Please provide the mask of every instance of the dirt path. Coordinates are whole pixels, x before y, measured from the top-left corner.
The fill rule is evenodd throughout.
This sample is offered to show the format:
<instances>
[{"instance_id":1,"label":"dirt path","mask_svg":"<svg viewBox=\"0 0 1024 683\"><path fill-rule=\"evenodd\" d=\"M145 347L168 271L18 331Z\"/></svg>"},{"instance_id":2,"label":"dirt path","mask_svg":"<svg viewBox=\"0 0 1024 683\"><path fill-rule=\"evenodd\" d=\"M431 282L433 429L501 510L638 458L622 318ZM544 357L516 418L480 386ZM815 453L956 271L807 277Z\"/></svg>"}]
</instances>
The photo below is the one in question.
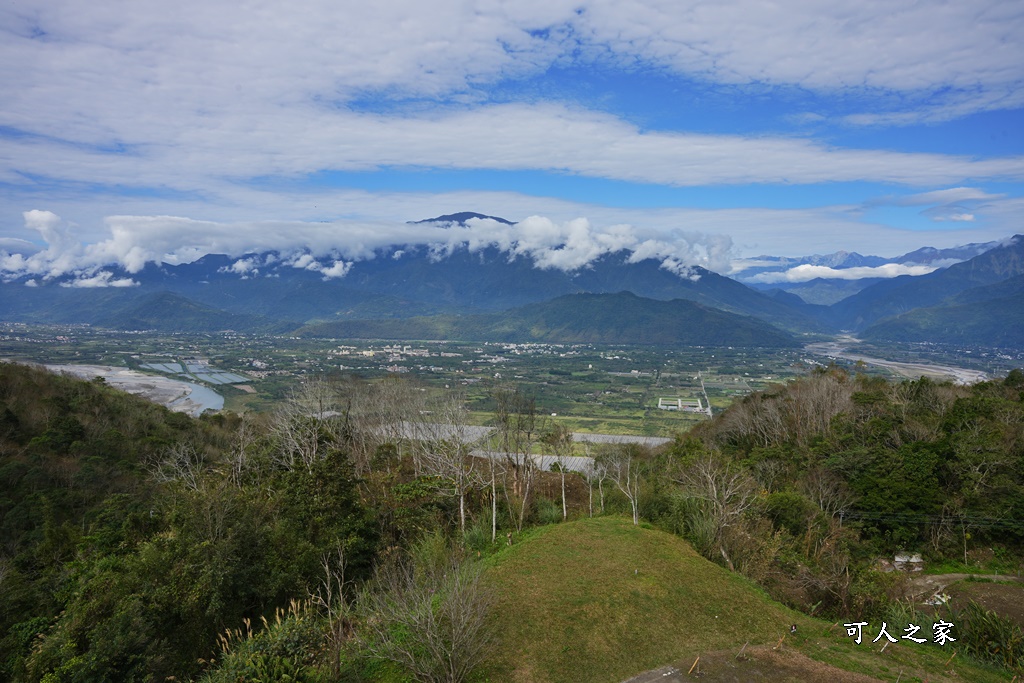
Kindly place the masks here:
<instances>
[{"instance_id":1,"label":"dirt path","mask_svg":"<svg viewBox=\"0 0 1024 683\"><path fill-rule=\"evenodd\" d=\"M918 574L912 575L909 582L911 587L911 598L923 600L943 591L947 586L972 577L978 579L994 581L1009 581L1018 582L1022 581L1021 577L1004 574L999 575L995 574L948 573L932 575Z\"/></svg>"},{"instance_id":2,"label":"dirt path","mask_svg":"<svg viewBox=\"0 0 1024 683\"><path fill-rule=\"evenodd\" d=\"M646 672L630 679L624 683L678 683L695 679L719 683L744 683L750 681L770 681L774 683L796 682L803 683L874 683L880 680L866 675L843 670L814 660L790 648L774 650L769 646L759 646L746 649L739 658L735 650L702 654L696 667L692 662L683 662ZM692 665L694 673L687 673Z\"/></svg>"}]
</instances>

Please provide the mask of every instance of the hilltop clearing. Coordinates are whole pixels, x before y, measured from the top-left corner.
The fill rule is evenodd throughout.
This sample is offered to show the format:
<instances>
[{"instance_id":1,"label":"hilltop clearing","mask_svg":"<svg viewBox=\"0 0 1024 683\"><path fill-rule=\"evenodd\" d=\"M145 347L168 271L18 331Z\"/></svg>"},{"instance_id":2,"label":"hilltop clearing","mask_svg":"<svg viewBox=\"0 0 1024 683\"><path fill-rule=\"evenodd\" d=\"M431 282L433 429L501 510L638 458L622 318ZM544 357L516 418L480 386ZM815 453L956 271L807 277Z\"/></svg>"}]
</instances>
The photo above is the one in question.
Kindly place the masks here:
<instances>
[{"instance_id":1,"label":"hilltop clearing","mask_svg":"<svg viewBox=\"0 0 1024 683\"><path fill-rule=\"evenodd\" d=\"M499 592L494 614L498 634L494 657L495 679L521 681L617 681L693 652L721 649L735 644L776 642L795 620L804 624L807 618L770 601L750 582L700 557L685 540L666 533L634 526L626 519L598 518L543 528L495 558L485 577Z\"/></svg>"},{"instance_id":2,"label":"hilltop clearing","mask_svg":"<svg viewBox=\"0 0 1024 683\"><path fill-rule=\"evenodd\" d=\"M840 625L808 617L774 602L750 581L702 558L682 538L614 517L600 517L540 528L489 560L484 579L497 593L492 618L496 636L484 673L492 680L532 682L589 681L673 681L690 680L686 673L698 655L701 659L701 680L720 681L770 680L852 682L895 680L902 670L904 680L1005 680L994 673L957 660L956 667L943 666L953 649L901 641L880 654L881 644L854 644ZM795 623L797 635L788 631Z\"/></svg>"}]
</instances>

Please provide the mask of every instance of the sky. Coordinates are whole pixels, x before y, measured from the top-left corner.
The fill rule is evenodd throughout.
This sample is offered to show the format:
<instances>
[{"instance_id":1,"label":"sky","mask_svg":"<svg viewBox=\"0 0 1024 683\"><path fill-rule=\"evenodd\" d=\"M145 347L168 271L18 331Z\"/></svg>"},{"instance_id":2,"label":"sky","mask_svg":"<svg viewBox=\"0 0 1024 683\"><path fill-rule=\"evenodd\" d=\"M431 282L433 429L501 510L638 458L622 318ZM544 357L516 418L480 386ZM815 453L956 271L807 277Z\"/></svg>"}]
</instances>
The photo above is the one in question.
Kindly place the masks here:
<instances>
[{"instance_id":1,"label":"sky","mask_svg":"<svg viewBox=\"0 0 1024 683\"><path fill-rule=\"evenodd\" d=\"M891 257L924 246L944 247L1002 239L1024 231L1024 4L981 0L828 2L819 0L664 2L555 0L390 2L200 0L6 1L0 13L0 277L72 274L98 284L119 282L101 269L112 263L136 272L146 261L184 262L212 252L236 255L263 249L314 253L327 277L343 277L349 265L388 244L495 245L533 257L539 267L578 268L616 247L662 259L668 268L691 262L729 273L744 259L762 254L796 256L845 250ZM510 229L482 220L454 233L407 222L469 210L521 223Z\"/></svg>"}]
</instances>

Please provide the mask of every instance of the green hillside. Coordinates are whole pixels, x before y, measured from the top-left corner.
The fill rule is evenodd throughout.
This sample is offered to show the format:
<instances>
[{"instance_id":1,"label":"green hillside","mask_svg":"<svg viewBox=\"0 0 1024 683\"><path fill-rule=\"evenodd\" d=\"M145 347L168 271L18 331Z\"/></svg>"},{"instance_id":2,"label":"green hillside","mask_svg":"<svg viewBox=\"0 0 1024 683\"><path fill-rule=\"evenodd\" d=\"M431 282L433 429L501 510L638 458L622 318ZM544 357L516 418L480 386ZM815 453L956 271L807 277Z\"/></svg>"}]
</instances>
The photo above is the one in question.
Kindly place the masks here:
<instances>
[{"instance_id":1,"label":"green hillside","mask_svg":"<svg viewBox=\"0 0 1024 683\"><path fill-rule=\"evenodd\" d=\"M629 519L605 517L546 527L495 558L485 577L499 592L494 612L497 632L492 679L518 681L620 681L690 653L778 640L793 622L806 618L769 600L751 582L700 557L689 544L677 536L632 525Z\"/></svg>"},{"instance_id":2,"label":"green hillside","mask_svg":"<svg viewBox=\"0 0 1024 683\"><path fill-rule=\"evenodd\" d=\"M541 683L617 683L643 672L671 664L683 672L700 656L703 680L722 681L758 680L855 682L900 680L907 681L1005 681L1001 672L959 661L955 672L945 663L952 651L935 646L901 643L880 654L878 646L857 645L830 621L813 619L774 602L749 580L699 556L683 538L644 526L634 526L628 518L600 517L538 528L511 547L488 559L484 578L497 596L491 617L495 635L490 654L477 680ZM797 635L790 635L789 625L797 624Z\"/></svg>"},{"instance_id":3,"label":"green hillside","mask_svg":"<svg viewBox=\"0 0 1024 683\"><path fill-rule=\"evenodd\" d=\"M986 551L1001 574L1019 572L1023 496L1019 454L1024 373L967 388L912 381L898 385L833 369L741 401L660 453L628 450L641 478L642 517L676 535L611 516L551 524L557 474L540 475L522 528L511 518L514 490L499 490L498 546L491 546L487 499L467 490L468 529L462 533L454 488L458 474L415 474L412 453L402 458L375 421L359 419L384 396L395 402L394 386L310 380L272 416L207 415L194 420L96 382L85 382L24 366L0 364L0 530L6 543L0 561L0 679L18 682L198 680L211 683L264 680L406 682L410 675L460 661L464 675L434 681L616 681L668 663L684 671L700 655L706 681L781 680L862 683L866 680L999 681L1020 670L1020 634L989 614L953 614L960 652L953 666L948 646L897 643L886 649L853 643L839 624L858 619L895 628L930 617L899 599L894 577L873 570L873 558L929 541L929 561L974 560ZM757 504L723 522L701 507L707 480L739 482L723 505L726 513L757 498ZM750 477L766 454L791 466L775 473L769 493ZM958 526L936 537L934 522L945 500L959 500ZM464 625L487 621L494 629L489 641ZM452 449L450 463L470 468L465 449ZM476 597L477 577L492 590L494 603ZM461 631L465 646L428 650L424 643L453 643ZM784 602L828 619L821 622L780 606ZM583 497L586 484L571 474L570 490ZM622 509L607 480L608 510ZM831 473L805 469L823 458ZM1005 668L985 670L978 658ZM445 455L429 441L431 458ZM530 417L525 402L515 415Z\"/></svg>"},{"instance_id":4,"label":"green hillside","mask_svg":"<svg viewBox=\"0 0 1024 683\"><path fill-rule=\"evenodd\" d=\"M1018 235L1003 244L971 259L922 276L903 276L879 282L833 305L826 316L837 326L850 329L862 330L885 318L900 315L917 308L943 306L948 299L968 290L996 284L1008 279L1024 274L1024 237ZM927 339L931 341L943 341L940 339Z\"/></svg>"},{"instance_id":5,"label":"green hillside","mask_svg":"<svg viewBox=\"0 0 1024 683\"><path fill-rule=\"evenodd\" d=\"M861 337L870 340L899 341L922 341L1020 348L1024 347L1024 300L1018 296L969 303L916 309L907 313L882 320L865 330Z\"/></svg>"},{"instance_id":6,"label":"green hillside","mask_svg":"<svg viewBox=\"0 0 1024 683\"><path fill-rule=\"evenodd\" d=\"M642 298L626 291L615 294L576 294L559 297L543 303L524 306L500 314L423 317L395 320L345 321L304 326L299 335L314 337L400 339L456 339L480 341L634 344L671 344L761 347L791 347L797 344L791 335L760 320L708 307L681 299L666 301Z\"/></svg>"},{"instance_id":7,"label":"green hillside","mask_svg":"<svg viewBox=\"0 0 1024 683\"><path fill-rule=\"evenodd\" d=\"M269 319L257 315L237 314L211 307L167 291L142 296L105 314L101 313L92 322L98 326L113 329L144 329L171 332L207 332L231 329L248 331L281 332L293 328L293 324Z\"/></svg>"},{"instance_id":8,"label":"green hillside","mask_svg":"<svg viewBox=\"0 0 1024 683\"><path fill-rule=\"evenodd\" d=\"M917 309L879 321L863 332L863 338L890 341L928 341L1006 347L1024 347L1024 275L1020 275L992 284L971 288L945 300L941 305Z\"/></svg>"}]
</instances>

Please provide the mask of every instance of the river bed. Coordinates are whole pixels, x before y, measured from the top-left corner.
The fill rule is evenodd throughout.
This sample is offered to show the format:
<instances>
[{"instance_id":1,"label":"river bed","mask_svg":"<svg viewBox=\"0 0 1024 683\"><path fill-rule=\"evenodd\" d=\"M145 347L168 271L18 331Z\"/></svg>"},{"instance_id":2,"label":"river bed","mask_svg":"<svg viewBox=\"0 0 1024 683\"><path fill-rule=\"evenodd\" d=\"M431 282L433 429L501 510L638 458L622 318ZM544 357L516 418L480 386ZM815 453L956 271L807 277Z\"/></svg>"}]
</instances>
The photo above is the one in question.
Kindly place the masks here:
<instances>
[{"instance_id":1,"label":"river bed","mask_svg":"<svg viewBox=\"0 0 1024 683\"><path fill-rule=\"evenodd\" d=\"M140 396L177 412L187 413L193 416L199 416L206 410L222 410L224 403L224 397L207 387L192 383L160 376L147 375L137 371L119 367L96 365L45 365L46 370L56 373L67 374L90 380L96 377L102 377L108 384L127 393Z\"/></svg>"},{"instance_id":2,"label":"river bed","mask_svg":"<svg viewBox=\"0 0 1024 683\"><path fill-rule=\"evenodd\" d=\"M952 379L956 384L968 385L987 380L988 376L985 372L971 369L925 363L913 363L892 361L865 356L861 354L847 351L847 346L859 342L853 337L839 337L834 341L809 344L804 347L806 352L830 358L854 361L885 368L902 376L914 379L924 377L939 380Z\"/></svg>"}]
</instances>

